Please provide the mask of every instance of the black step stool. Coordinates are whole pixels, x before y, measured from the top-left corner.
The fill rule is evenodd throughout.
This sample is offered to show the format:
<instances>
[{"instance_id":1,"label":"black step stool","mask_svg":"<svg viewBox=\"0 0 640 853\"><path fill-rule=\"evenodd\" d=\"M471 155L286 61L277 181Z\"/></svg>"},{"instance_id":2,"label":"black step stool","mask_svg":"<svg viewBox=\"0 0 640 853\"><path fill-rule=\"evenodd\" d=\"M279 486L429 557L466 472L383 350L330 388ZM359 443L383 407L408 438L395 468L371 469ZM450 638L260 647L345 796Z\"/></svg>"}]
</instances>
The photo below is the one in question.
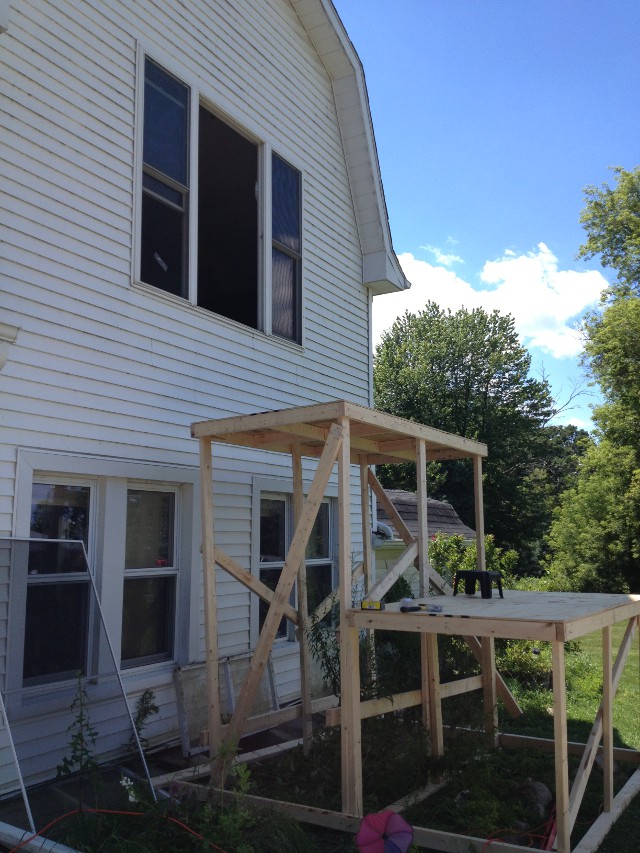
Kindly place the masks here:
<instances>
[{"instance_id":1,"label":"black step stool","mask_svg":"<svg viewBox=\"0 0 640 853\"><path fill-rule=\"evenodd\" d=\"M501 574L499 571L479 570L460 570L455 572L453 590L453 595L457 595L459 581L464 579L464 590L466 595L474 595L476 590L476 581L478 582L482 599L488 599L492 598L492 581L495 581L500 597L504 599L501 581Z\"/></svg>"}]
</instances>

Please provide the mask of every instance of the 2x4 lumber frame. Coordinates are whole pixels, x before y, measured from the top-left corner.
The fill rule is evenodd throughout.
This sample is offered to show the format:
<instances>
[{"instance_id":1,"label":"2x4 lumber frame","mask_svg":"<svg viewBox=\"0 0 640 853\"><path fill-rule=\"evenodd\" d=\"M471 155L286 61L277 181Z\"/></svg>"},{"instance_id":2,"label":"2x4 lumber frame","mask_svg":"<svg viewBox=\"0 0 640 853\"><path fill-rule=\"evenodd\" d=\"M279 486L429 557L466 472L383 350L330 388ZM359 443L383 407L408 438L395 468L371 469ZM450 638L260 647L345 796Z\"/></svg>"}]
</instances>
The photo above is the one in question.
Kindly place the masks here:
<instances>
[{"instance_id":1,"label":"2x4 lumber frame","mask_svg":"<svg viewBox=\"0 0 640 853\"><path fill-rule=\"evenodd\" d=\"M207 713L210 749L213 754L220 749L222 741L221 731L218 635L216 595L214 526L212 441L204 436L199 442L201 487L202 537L205 610L205 631L207 687Z\"/></svg>"},{"instance_id":2,"label":"2x4 lumber frame","mask_svg":"<svg viewBox=\"0 0 640 853\"><path fill-rule=\"evenodd\" d=\"M228 555L219 548L215 548L215 563L264 601L270 605L274 597L274 592L249 571L245 569ZM283 615L296 626L299 624L299 614L288 602L283 611Z\"/></svg>"},{"instance_id":3,"label":"2x4 lumber frame","mask_svg":"<svg viewBox=\"0 0 640 853\"><path fill-rule=\"evenodd\" d=\"M602 630L603 646L603 697L595 717L594 723L584 748L581 759L570 794L570 826L572 830L587 786L589 776L602 738L603 741L603 777L605 789L604 793L605 811L608 802L610 809L613 798L613 773L612 706L637 628L638 619L629 620L617 654L615 664L611 667L611 634L609 625Z\"/></svg>"},{"instance_id":4,"label":"2x4 lumber frame","mask_svg":"<svg viewBox=\"0 0 640 853\"><path fill-rule=\"evenodd\" d=\"M367 596L371 601L380 601L382 598L395 582L405 571L410 566L415 562L419 552L418 543L414 541L389 568L381 580L370 589Z\"/></svg>"},{"instance_id":5,"label":"2x4 lumber frame","mask_svg":"<svg viewBox=\"0 0 640 853\"><path fill-rule=\"evenodd\" d=\"M427 485L426 470L427 466L426 447L424 440L416 439L417 501L418 523L417 541L418 545L418 555L416 565L418 571L419 585L419 594L421 598L429 594L429 538L427 504Z\"/></svg>"},{"instance_id":6,"label":"2x4 lumber frame","mask_svg":"<svg viewBox=\"0 0 640 853\"><path fill-rule=\"evenodd\" d=\"M350 423L348 417L342 417L338 422L344 436L338 460L338 499L339 529L338 546L340 585L340 673L342 712L341 727L341 770L343 811L359 815L363 813L362 789L362 758L360 708L359 631L345 624L343 617L352 605L351 570L351 531L350 514L351 492L350 455Z\"/></svg>"},{"instance_id":7,"label":"2x4 lumber frame","mask_svg":"<svg viewBox=\"0 0 640 853\"><path fill-rule=\"evenodd\" d=\"M477 455L473 457L475 522L476 544L476 560L478 569L483 571L486 567L485 541L483 502L482 458L483 457Z\"/></svg>"},{"instance_id":8,"label":"2x4 lumber frame","mask_svg":"<svg viewBox=\"0 0 640 853\"><path fill-rule=\"evenodd\" d=\"M241 734L243 725L248 716L265 666L271 649L302 559L335 462L345 443L345 431L342 425L334 424L330 429L323 453L320 459L291 542L270 607L268 611L250 663L248 672L227 730L226 743L237 743ZM212 773L212 782L218 781L221 768L220 761L216 760Z\"/></svg>"},{"instance_id":9,"label":"2x4 lumber frame","mask_svg":"<svg viewBox=\"0 0 640 853\"><path fill-rule=\"evenodd\" d=\"M309 753L313 731L311 705L310 654L306 634L307 630L308 614L307 580L305 559L303 554L298 570L298 614L299 618L298 635L302 713L302 725L303 749L305 756ZM291 450L293 489L293 503L294 525L296 527L301 517L304 501L302 459L299 447L292 445Z\"/></svg>"},{"instance_id":10,"label":"2x4 lumber frame","mask_svg":"<svg viewBox=\"0 0 640 853\"><path fill-rule=\"evenodd\" d=\"M553 693L555 756L555 782L557 837L557 848L560 853L567 853L570 849L569 769L568 763L567 710L565 674L565 650L563 641L553 640L552 647Z\"/></svg>"}]
</instances>

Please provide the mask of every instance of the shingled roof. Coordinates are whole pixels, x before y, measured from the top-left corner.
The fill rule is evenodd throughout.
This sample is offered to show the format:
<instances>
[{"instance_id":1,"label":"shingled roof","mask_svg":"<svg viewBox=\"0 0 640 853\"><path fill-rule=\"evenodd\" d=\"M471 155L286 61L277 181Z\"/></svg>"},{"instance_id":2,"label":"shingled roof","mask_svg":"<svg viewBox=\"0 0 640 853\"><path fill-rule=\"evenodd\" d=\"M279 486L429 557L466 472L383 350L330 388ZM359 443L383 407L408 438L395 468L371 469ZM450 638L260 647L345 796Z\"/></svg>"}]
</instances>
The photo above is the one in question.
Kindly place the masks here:
<instances>
[{"instance_id":1,"label":"shingled roof","mask_svg":"<svg viewBox=\"0 0 640 853\"><path fill-rule=\"evenodd\" d=\"M428 530L430 536L440 532L448 536L459 535L467 539L475 539L475 531L463 523L452 506L448 503L428 498L427 505ZM417 537L418 529L417 495L412 492L401 490L384 490L413 536ZM388 525L397 533L382 506L378 505L378 520Z\"/></svg>"}]
</instances>

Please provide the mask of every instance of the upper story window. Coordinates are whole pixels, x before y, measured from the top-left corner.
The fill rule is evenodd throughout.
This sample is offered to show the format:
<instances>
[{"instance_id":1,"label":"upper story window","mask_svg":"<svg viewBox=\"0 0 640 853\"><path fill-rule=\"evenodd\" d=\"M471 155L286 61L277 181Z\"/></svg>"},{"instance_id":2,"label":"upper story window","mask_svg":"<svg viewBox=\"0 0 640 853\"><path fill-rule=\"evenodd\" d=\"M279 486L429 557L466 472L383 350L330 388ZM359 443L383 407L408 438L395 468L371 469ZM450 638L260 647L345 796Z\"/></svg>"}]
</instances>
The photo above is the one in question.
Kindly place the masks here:
<instances>
[{"instance_id":1,"label":"upper story window","mask_svg":"<svg viewBox=\"0 0 640 853\"><path fill-rule=\"evenodd\" d=\"M200 103L192 122L194 91L150 59L145 59L143 154L140 253L140 279L145 282L240 323L295 342L301 342L301 172L271 151L269 164L264 160L266 147L237 130ZM261 213L262 199L270 198L271 258L265 256L267 241L261 240L264 217ZM190 202L194 191L191 175L197 172L197 207ZM197 245L196 257L189 257L189 247ZM192 138L188 129L198 127Z\"/></svg>"}]
</instances>

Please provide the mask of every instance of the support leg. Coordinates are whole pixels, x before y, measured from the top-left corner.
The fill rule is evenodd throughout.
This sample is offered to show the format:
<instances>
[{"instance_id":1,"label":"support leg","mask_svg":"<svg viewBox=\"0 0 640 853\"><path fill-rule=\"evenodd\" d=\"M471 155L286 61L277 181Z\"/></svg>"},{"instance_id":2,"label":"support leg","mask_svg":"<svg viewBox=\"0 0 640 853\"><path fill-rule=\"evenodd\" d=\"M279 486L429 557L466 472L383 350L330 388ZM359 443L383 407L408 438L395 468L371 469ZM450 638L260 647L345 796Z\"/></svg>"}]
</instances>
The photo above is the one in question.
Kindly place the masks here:
<instances>
[{"instance_id":1,"label":"support leg","mask_svg":"<svg viewBox=\"0 0 640 853\"><path fill-rule=\"evenodd\" d=\"M554 723L556 795L557 839L557 853L570 853L569 775L568 768L565 667L565 653L563 641L553 640L552 644L553 666Z\"/></svg>"}]
</instances>

